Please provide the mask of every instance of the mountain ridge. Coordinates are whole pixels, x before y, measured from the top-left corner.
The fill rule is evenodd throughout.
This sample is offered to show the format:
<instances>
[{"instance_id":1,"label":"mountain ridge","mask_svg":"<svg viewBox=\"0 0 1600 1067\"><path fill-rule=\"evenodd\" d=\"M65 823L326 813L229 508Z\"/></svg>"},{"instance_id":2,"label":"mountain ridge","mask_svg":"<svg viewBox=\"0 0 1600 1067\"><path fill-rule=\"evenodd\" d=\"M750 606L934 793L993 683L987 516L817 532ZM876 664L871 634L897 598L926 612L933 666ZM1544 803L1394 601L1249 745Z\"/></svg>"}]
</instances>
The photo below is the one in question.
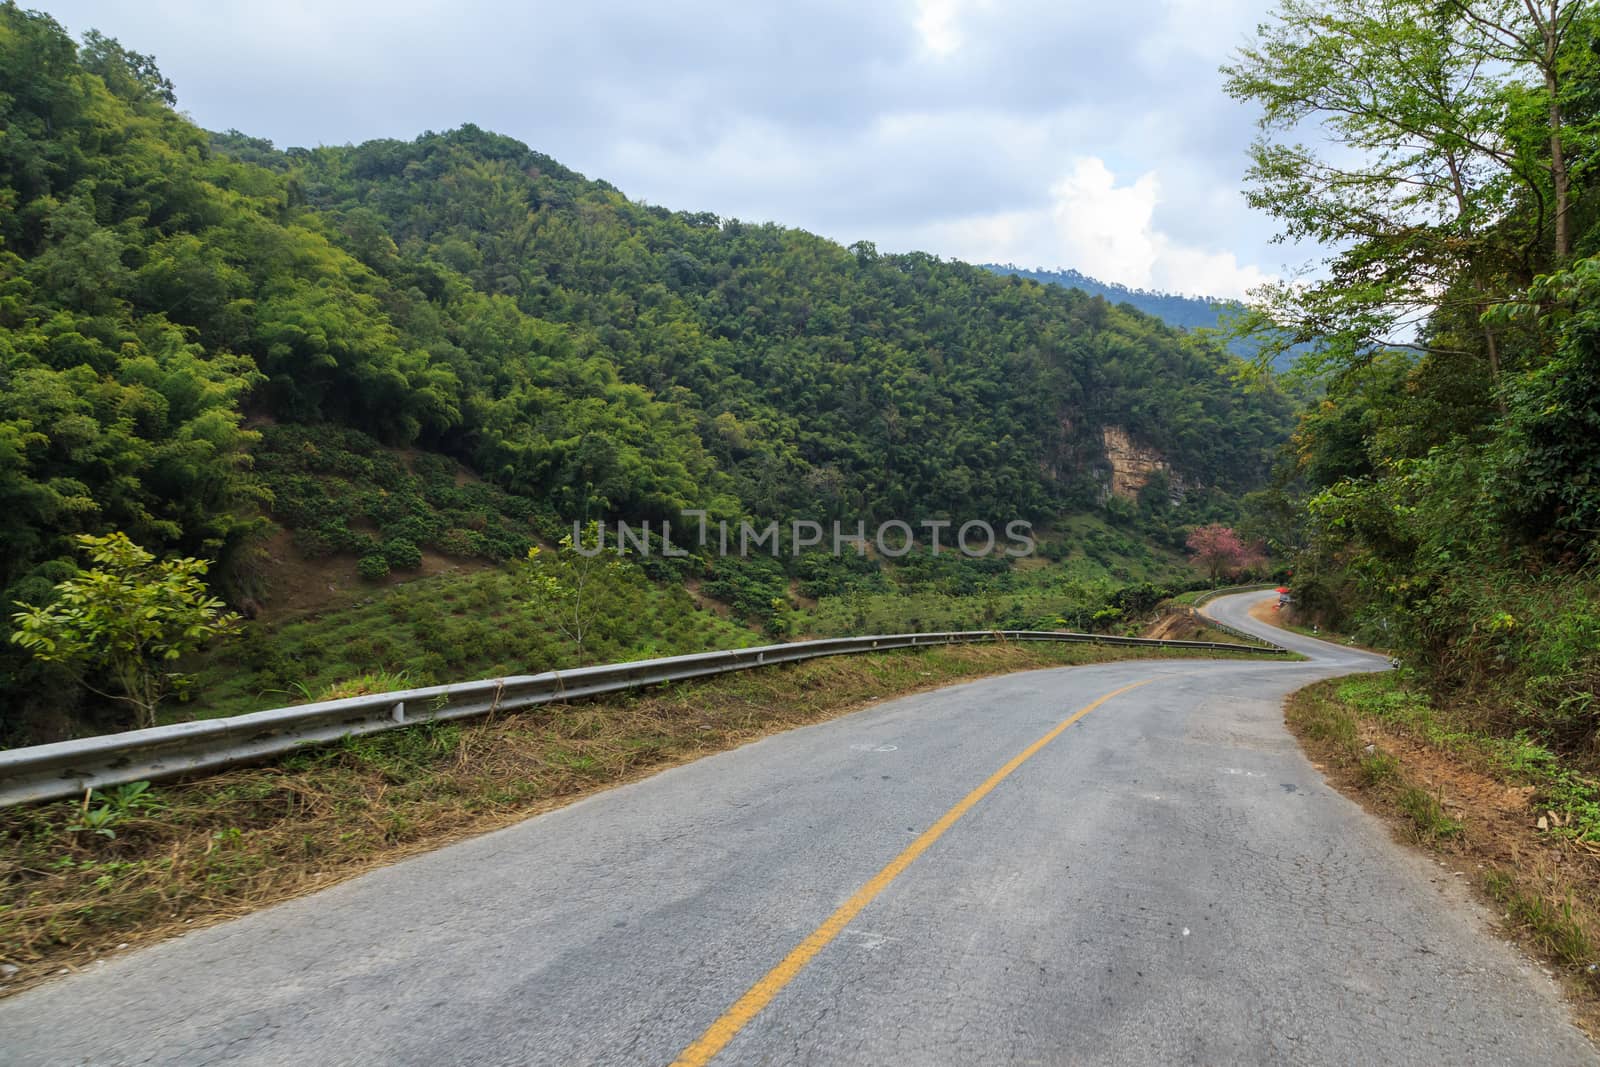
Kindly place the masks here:
<instances>
[{"instance_id":1,"label":"mountain ridge","mask_svg":"<svg viewBox=\"0 0 1600 1067\"><path fill-rule=\"evenodd\" d=\"M1000 275L1023 277L1046 284L1075 289L1121 304L1127 304L1172 326L1186 330L1209 329L1226 329L1225 319L1246 310L1245 303L1236 299L1211 296L1194 296L1157 290L1138 289L1114 282L1105 282L1071 268L1023 268L1013 264L983 263L980 267ZM1225 337L1224 346L1234 355L1247 361L1254 361L1261 347L1247 338ZM1276 355L1271 362L1272 369L1280 373L1289 369L1299 353L1298 349Z\"/></svg>"}]
</instances>

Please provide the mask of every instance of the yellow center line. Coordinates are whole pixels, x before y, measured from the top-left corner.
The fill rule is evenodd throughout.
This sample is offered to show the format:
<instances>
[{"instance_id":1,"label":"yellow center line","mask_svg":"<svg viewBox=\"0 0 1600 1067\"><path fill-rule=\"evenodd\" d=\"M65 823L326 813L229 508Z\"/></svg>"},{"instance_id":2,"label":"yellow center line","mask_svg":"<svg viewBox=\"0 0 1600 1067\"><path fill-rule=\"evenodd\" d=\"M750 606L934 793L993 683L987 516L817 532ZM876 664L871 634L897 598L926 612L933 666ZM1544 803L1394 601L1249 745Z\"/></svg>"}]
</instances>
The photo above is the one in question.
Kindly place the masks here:
<instances>
[{"instance_id":1,"label":"yellow center line","mask_svg":"<svg viewBox=\"0 0 1600 1067\"><path fill-rule=\"evenodd\" d=\"M955 823L1008 776L1076 722L1117 696L1155 680L1147 679L1109 692L1071 715L1012 759L954 806L836 910L825 921L741 997L674 1061L673 1067L705 1067L805 966L845 928L849 922Z\"/></svg>"}]
</instances>

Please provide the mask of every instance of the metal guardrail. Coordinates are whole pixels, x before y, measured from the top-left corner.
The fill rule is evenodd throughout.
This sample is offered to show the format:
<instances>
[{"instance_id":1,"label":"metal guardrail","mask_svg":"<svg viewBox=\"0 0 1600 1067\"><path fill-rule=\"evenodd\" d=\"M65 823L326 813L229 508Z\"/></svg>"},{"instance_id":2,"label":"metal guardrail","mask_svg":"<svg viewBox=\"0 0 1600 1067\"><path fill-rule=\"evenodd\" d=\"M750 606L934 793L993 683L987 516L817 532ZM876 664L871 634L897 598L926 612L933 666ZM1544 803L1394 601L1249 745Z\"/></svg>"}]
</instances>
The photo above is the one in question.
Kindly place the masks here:
<instances>
[{"instance_id":1,"label":"metal guardrail","mask_svg":"<svg viewBox=\"0 0 1600 1067\"><path fill-rule=\"evenodd\" d=\"M1275 583L1254 583L1256 584L1240 585L1216 588L1208 591L1194 601L1192 606L1198 608L1224 595L1277 588Z\"/></svg>"},{"instance_id":2,"label":"metal guardrail","mask_svg":"<svg viewBox=\"0 0 1600 1067\"><path fill-rule=\"evenodd\" d=\"M376 694L0 751L0 806L64 798L120 784L202 772L279 755L306 746L428 722L461 719L758 667L852 653L945 645L1007 641L1043 641L1276 653L1288 650L1270 646L1037 631L971 631L840 638L680 656Z\"/></svg>"}]
</instances>

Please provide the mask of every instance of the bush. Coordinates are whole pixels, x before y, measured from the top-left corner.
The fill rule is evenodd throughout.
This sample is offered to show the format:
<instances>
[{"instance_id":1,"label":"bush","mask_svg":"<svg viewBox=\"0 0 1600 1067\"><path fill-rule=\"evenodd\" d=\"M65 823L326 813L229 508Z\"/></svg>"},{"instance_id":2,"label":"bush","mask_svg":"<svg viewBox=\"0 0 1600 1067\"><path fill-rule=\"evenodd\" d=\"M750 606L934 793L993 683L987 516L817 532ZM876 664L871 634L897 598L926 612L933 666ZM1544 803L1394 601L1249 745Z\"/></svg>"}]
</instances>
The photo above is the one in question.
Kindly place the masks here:
<instances>
[{"instance_id":1,"label":"bush","mask_svg":"<svg viewBox=\"0 0 1600 1067\"><path fill-rule=\"evenodd\" d=\"M709 576L702 588L706 594L729 604L736 616L746 621L769 626L775 621L780 605L787 605L788 579L779 561L758 555L745 558L729 556L717 559L712 563Z\"/></svg>"},{"instance_id":2,"label":"bush","mask_svg":"<svg viewBox=\"0 0 1600 1067\"><path fill-rule=\"evenodd\" d=\"M368 513L379 523L385 539L404 539L420 544L429 542L443 528L439 519L421 498L408 494L390 493L374 501Z\"/></svg>"},{"instance_id":3,"label":"bush","mask_svg":"<svg viewBox=\"0 0 1600 1067\"><path fill-rule=\"evenodd\" d=\"M374 553L362 557L359 562L357 568L359 575L364 579L371 581L377 581L387 577L390 572L390 563L384 555L378 553Z\"/></svg>"},{"instance_id":4,"label":"bush","mask_svg":"<svg viewBox=\"0 0 1600 1067\"><path fill-rule=\"evenodd\" d=\"M453 558L466 559L488 554L486 544L482 535L474 530L459 528L452 528L444 532L437 541L436 546L440 552Z\"/></svg>"},{"instance_id":5,"label":"bush","mask_svg":"<svg viewBox=\"0 0 1600 1067\"><path fill-rule=\"evenodd\" d=\"M422 562L421 551L415 543L409 539L396 537L384 541L380 550L382 556L387 562L389 566L397 569L414 570L420 567Z\"/></svg>"}]
</instances>

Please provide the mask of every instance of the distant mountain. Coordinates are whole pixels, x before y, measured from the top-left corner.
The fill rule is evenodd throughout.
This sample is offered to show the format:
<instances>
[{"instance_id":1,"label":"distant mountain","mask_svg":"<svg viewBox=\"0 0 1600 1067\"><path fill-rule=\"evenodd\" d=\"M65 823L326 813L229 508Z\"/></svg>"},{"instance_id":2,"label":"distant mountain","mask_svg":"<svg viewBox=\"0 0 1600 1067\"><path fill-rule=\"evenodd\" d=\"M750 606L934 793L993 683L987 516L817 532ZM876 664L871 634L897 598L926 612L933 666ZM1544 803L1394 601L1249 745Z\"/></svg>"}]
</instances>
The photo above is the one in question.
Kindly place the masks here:
<instances>
[{"instance_id":1,"label":"distant mountain","mask_svg":"<svg viewBox=\"0 0 1600 1067\"><path fill-rule=\"evenodd\" d=\"M1121 284L1104 282L1071 269L1053 271L1020 268L1013 264L982 264L983 268L998 274L1019 276L1047 284L1077 289L1091 295L1098 295L1113 303L1125 303L1174 327L1185 329L1216 328L1220 320L1243 311L1243 305L1236 300L1214 297L1191 297L1165 292L1130 288ZM1233 340L1228 345L1229 350L1241 358L1252 359L1258 346L1245 340ZM1282 372L1292 364L1296 353L1283 353L1273 361L1273 370Z\"/></svg>"}]
</instances>

